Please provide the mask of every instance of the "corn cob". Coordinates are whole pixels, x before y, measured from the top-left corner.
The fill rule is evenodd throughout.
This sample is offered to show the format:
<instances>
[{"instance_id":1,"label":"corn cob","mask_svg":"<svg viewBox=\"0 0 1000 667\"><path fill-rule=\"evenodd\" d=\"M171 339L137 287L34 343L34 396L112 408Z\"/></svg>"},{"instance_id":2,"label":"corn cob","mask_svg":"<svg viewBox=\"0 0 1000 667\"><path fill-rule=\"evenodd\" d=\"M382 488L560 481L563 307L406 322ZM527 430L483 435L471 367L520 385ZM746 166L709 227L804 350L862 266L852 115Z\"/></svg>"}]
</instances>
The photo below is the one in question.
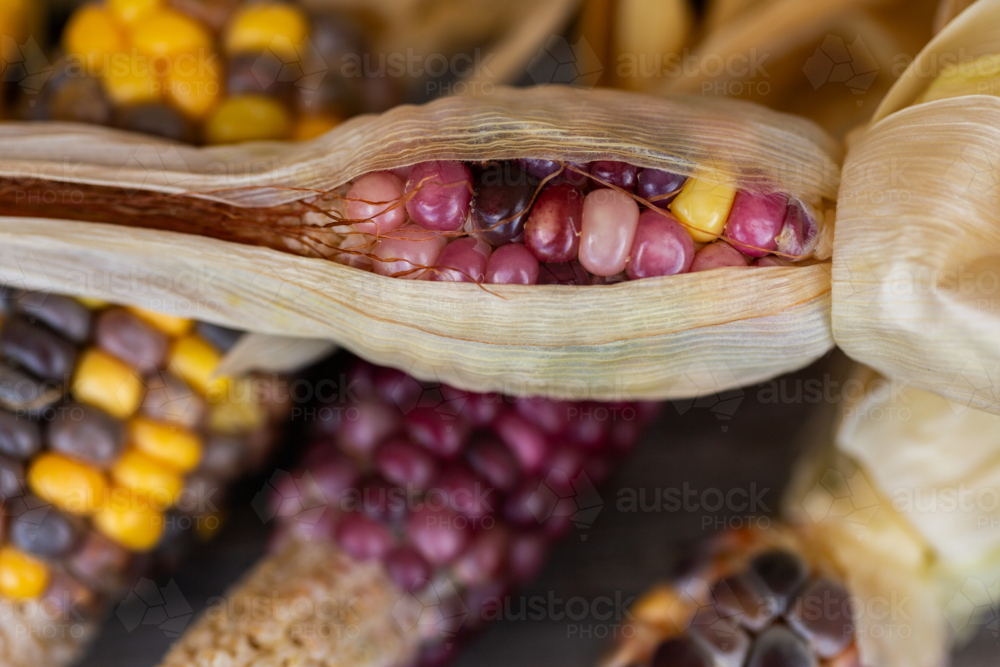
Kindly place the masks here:
<instances>
[{"instance_id":1,"label":"corn cob","mask_svg":"<svg viewBox=\"0 0 1000 667\"><path fill-rule=\"evenodd\" d=\"M628 638L606 660L607 667L645 666L658 667L711 667L716 664L731 667L861 667L856 644L854 597L837 565L808 550L800 536L786 527L759 531L736 531L720 534L696 550L672 584L660 586L637 601L632 610L633 622L621 633Z\"/></svg>"},{"instance_id":2,"label":"corn cob","mask_svg":"<svg viewBox=\"0 0 1000 667\"><path fill-rule=\"evenodd\" d=\"M340 664L367 642L379 643L358 665L439 664L452 656L470 632L480 628L489 617L482 609L536 574L552 541L578 524L594 520L587 495L606 478L615 459L631 447L656 406L636 403L568 403L465 393L443 385L423 384L399 371L358 363L343 380L348 402L318 409L313 441L299 473L275 475L270 493L264 492L253 502L260 513L280 520L274 543L277 555L264 564L217 609L210 610L166 658L166 665ZM364 610L345 620L339 613L333 620L365 629L355 642L345 640L343 631L326 630L326 642L302 633L320 618L300 619L298 631L278 613L257 624L225 610L245 608L276 576L275 562L285 563L276 588L283 607L320 608L319 599L342 600L346 588L357 584ZM316 558L330 562L329 572L316 572ZM250 642L248 632L266 639Z\"/></svg>"},{"instance_id":3,"label":"corn cob","mask_svg":"<svg viewBox=\"0 0 1000 667\"><path fill-rule=\"evenodd\" d=\"M602 161L580 164L528 159L481 163L434 161L392 171L371 173L353 180L344 200L340 250L333 259L393 277L493 284L603 284L735 266L772 265L774 259L804 260L811 254L820 234L816 218L804 205L782 193L759 195L705 178L684 176L657 169L642 169L624 162Z\"/></svg>"},{"instance_id":4,"label":"corn cob","mask_svg":"<svg viewBox=\"0 0 1000 667\"><path fill-rule=\"evenodd\" d=\"M321 134L355 112L379 110L394 103L394 92L376 88L392 84L390 79L363 79L359 74L345 73L346 55L359 60L366 53L365 36L352 18L329 11L311 14L293 2L270 1L260 3L147 0L106 0L96 4L84 4L71 15L62 35L62 53L42 94L42 103L23 109L27 118L77 121L108 125L191 143L221 144L250 140L306 139Z\"/></svg>"},{"instance_id":5,"label":"corn cob","mask_svg":"<svg viewBox=\"0 0 1000 667\"><path fill-rule=\"evenodd\" d=\"M268 384L265 376L251 393L254 377L213 377L222 353L235 342L236 332L150 311L112 306L58 295L6 289L0 301L0 492L4 510L0 565L0 599L15 610L0 626L0 660L4 665L44 667L68 664L84 648L103 612L139 572L173 557L192 535L210 536L219 523L218 491L237 476L260 464L273 442L287 403L255 392Z\"/></svg>"}]
</instances>

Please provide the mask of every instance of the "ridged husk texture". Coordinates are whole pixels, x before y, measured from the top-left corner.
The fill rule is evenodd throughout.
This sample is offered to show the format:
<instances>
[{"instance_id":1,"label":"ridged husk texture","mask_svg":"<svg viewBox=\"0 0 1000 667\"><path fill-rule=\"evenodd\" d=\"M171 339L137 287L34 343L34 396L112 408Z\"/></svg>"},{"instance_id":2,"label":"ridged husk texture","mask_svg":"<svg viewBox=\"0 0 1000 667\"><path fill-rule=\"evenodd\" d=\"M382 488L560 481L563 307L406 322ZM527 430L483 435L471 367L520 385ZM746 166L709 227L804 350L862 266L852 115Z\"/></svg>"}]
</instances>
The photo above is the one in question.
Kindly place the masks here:
<instances>
[{"instance_id":1,"label":"ridged husk texture","mask_svg":"<svg viewBox=\"0 0 1000 667\"><path fill-rule=\"evenodd\" d=\"M190 148L105 129L60 124L0 126L0 175L30 195L36 178L119 189L124 197L157 192L182 211L196 196L237 207L274 207L335 190L361 174L436 159L467 160L542 158L583 162L608 158L731 183L748 190L789 193L826 220L814 260L790 267L727 269L597 287L477 285L404 280L379 276L330 261L252 245L254 229L237 229L243 244L169 231L122 226L118 216L87 223L62 219L0 218L0 279L30 287L135 303L261 333L331 340L377 363L399 367L421 379L441 381L468 390L597 399L690 397L751 383L806 365L830 349L828 261L834 213L832 204L839 182L838 147L812 123L742 102L682 97L660 99L616 91L587 91L552 86L528 90L498 89L491 95L448 98L420 107L400 107L382 115L355 118L317 140L301 144L250 144L238 147ZM313 239L328 231L314 227ZM289 251L304 252L289 240Z\"/></svg>"},{"instance_id":2,"label":"ridged husk texture","mask_svg":"<svg viewBox=\"0 0 1000 667\"><path fill-rule=\"evenodd\" d=\"M882 104L874 123L848 152L839 201L838 230L834 253L833 314L835 340L848 354L887 375L941 395L960 404L1000 414L1000 227L1000 192L997 187L997 157L1000 153L1000 99L979 95L940 100L912 106L947 66L1000 52L1000 1L981 0L944 29L917 58Z\"/></svg>"}]
</instances>

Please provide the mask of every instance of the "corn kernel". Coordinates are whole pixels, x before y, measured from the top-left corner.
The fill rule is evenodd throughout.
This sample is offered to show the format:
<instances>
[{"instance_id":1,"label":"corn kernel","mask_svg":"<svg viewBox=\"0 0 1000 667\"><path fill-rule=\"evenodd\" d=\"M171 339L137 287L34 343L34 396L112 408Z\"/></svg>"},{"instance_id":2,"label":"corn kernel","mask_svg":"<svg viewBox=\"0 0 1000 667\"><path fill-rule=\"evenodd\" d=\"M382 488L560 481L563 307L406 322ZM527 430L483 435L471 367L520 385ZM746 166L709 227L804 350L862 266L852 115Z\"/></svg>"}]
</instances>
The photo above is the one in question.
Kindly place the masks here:
<instances>
[{"instance_id":1,"label":"corn kernel","mask_svg":"<svg viewBox=\"0 0 1000 667\"><path fill-rule=\"evenodd\" d=\"M178 11L164 8L147 13L140 17L132 27L132 43L139 52L151 56L155 55L174 56L185 54L207 53L212 45L212 36L204 26L194 19Z\"/></svg>"},{"instance_id":2,"label":"corn kernel","mask_svg":"<svg viewBox=\"0 0 1000 667\"><path fill-rule=\"evenodd\" d=\"M125 24L132 24L137 20L150 13L165 6L165 0L108 0L107 6L116 19Z\"/></svg>"},{"instance_id":3,"label":"corn kernel","mask_svg":"<svg viewBox=\"0 0 1000 667\"><path fill-rule=\"evenodd\" d=\"M342 122L341 118L331 115L311 115L300 118L296 124L292 136L292 140L301 141L312 139L319 136L336 127Z\"/></svg>"},{"instance_id":4,"label":"corn kernel","mask_svg":"<svg viewBox=\"0 0 1000 667\"><path fill-rule=\"evenodd\" d=\"M215 108L221 97L220 73L216 62L203 62L179 63L168 71L164 87L167 95L174 105L190 118L197 120L203 119Z\"/></svg>"},{"instance_id":5,"label":"corn kernel","mask_svg":"<svg viewBox=\"0 0 1000 667\"><path fill-rule=\"evenodd\" d=\"M109 303L100 299L91 297L77 296L76 300L89 309L94 310L103 308L109 305Z\"/></svg>"},{"instance_id":6,"label":"corn kernel","mask_svg":"<svg viewBox=\"0 0 1000 667\"><path fill-rule=\"evenodd\" d=\"M669 208L679 220L686 225L688 231L696 242L710 242L718 238L723 232L736 196L736 190L732 186L696 178L690 178Z\"/></svg>"},{"instance_id":7,"label":"corn kernel","mask_svg":"<svg viewBox=\"0 0 1000 667\"><path fill-rule=\"evenodd\" d=\"M283 3L260 3L245 7L236 13L226 33L225 41L228 54L249 53L262 53L269 50L283 59L296 58L297 48L307 39L309 29L306 17L297 7Z\"/></svg>"},{"instance_id":8,"label":"corn kernel","mask_svg":"<svg viewBox=\"0 0 1000 667\"><path fill-rule=\"evenodd\" d=\"M190 319L149 310L138 307L129 307L128 310L165 333L169 336L180 336L185 334L192 329L194 323Z\"/></svg>"},{"instance_id":9,"label":"corn kernel","mask_svg":"<svg viewBox=\"0 0 1000 667\"><path fill-rule=\"evenodd\" d=\"M113 60L103 71L101 80L105 91L110 99L115 103L122 105L140 104L159 101L162 87L148 61L144 58L134 54L130 56L122 54Z\"/></svg>"},{"instance_id":10,"label":"corn kernel","mask_svg":"<svg viewBox=\"0 0 1000 667\"><path fill-rule=\"evenodd\" d=\"M146 497L157 510L164 510L174 505L183 489L183 481L179 475L161 462L137 450L130 450L122 454L111 469L112 478L120 486Z\"/></svg>"},{"instance_id":11,"label":"corn kernel","mask_svg":"<svg viewBox=\"0 0 1000 667\"><path fill-rule=\"evenodd\" d=\"M257 140L283 140L289 138L291 131L291 120L289 112L279 100L261 95L239 95L230 98L221 103L207 121L205 132L206 141L210 144L226 144Z\"/></svg>"},{"instance_id":12,"label":"corn kernel","mask_svg":"<svg viewBox=\"0 0 1000 667\"><path fill-rule=\"evenodd\" d=\"M137 417L130 424L130 441L136 449L180 472L188 472L196 468L200 462L202 453L202 445L198 435L178 425L159 422L143 417Z\"/></svg>"},{"instance_id":13,"label":"corn kernel","mask_svg":"<svg viewBox=\"0 0 1000 667\"><path fill-rule=\"evenodd\" d=\"M88 349L83 354L77 368L72 389L74 396L80 401L99 407L118 419L126 419L136 411L141 403L144 393L144 387L141 379L125 364L114 357L98 349Z\"/></svg>"},{"instance_id":14,"label":"corn kernel","mask_svg":"<svg viewBox=\"0 0 1000 667\"><path fill-rule=\"evenodd\" d=\"M94 525L105 536L132 551L143 552L151 550L157 545L164 530L164 518L162 513L151 506L149 500L124 489L114 489L113 500L107 504L93 517Z\"/></svg>"},{"instance_id":15,"label":"corn kernel","mask_svg":"<svg viewBox=\"0 0 1000 667\"><path fill-rule=\"evenodd\" d=\"M91 467L61 455L46 453L37 457L32 463L27 475L28 485L36 495L57 507L73 514L82 515L93 514L105 500L108 488L106 477L99 471Z\"/></svg>"},{"instance_id":16,"label":"corn kernel","mask_svg":"<svg viewBox=\"0 0 1000 667\"><path fill-rule=\"evenodd\" d=\"M208 429L213 432L234 435L250 433L265 427L267 420L267 410L264 406L248 397L244 397L238 389L230 389L231 396L213 405L207 423Z\"/></svg>"},{"instance_id":17,"label":"corn kernel","mask_svg":"<svg viewBox=\"0 0 1000 667\"><path fill-rule=\"evenodd\" d=\"M123 52L127 49L127 41L119 26L109 12L99 6L88 4L73 13L63 33L63 47L67 53L83 60L87 72L97 73L103 70L104 62L115 54Z\"/></svg>"},{"instance_id":18,"label":"corn kernel","mask_svg":"<svg viewBox=\"0 0 1000 667\"><path fill-rule=\"evenodd\" d=\"M169 370L186 382L194 389L204 395L211 393L218 400L225 396L228 388L228 379L212 377L221 360L219 353L205 341L196 335L187 335L175 341L172 348L168 365Z\"/></svg>"},{"instance_id":19,"label":"corn kernel","mask_svg":"<svg viewBox=\"0 0 1000 667\"><path fill-rule=\"evenodd\" d=\"M49 570L45 563L34 557L9 546L0 548L0 594L7 598L15 599L34 598L40 596L47 588L50 576Z\"/></svg>"}]
</instances>

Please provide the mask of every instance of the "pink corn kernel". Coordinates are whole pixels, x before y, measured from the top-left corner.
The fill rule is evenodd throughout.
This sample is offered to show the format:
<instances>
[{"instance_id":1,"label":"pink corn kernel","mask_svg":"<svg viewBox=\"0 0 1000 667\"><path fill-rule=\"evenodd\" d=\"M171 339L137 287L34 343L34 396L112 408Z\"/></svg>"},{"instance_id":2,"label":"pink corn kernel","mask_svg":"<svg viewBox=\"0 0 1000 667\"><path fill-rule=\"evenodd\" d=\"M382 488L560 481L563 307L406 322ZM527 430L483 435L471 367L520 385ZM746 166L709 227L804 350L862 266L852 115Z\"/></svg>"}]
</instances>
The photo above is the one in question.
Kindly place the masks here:
<instances>
[{"instance_id":1,"label":"pink corn kernel","mask_svg":"<svg viewBox=\"0 0 1000 667\"><path fill-rule=\"evenodd\" d=\"M431 276L425 268L435 266L440 255L446 244L448 239L435 232L425 230L411 223L400 228L381 238L376 244L374 254L378 259L372 263L374 270L378 275L392 276L410 279L427 279Z\"/></svg>"},{"instance_id":2,"label":"pink corn kernel","mask_svg":"<svg viewBox=\"0 0 1000 667\"><path fill-rule=\"evenodd\" d=\"M689 272L697 272L726 267L747 266L747 258L733 247L722 241L717 241L704 247L696 253Z\"/></svg>"},{"instance_id":3,"label":"pink corn kernel","mask_svg":"<svg viewBox=\"0 0 1000 667\"><path fill-rule=\"evenodd\" d=\"M634 238L640 214L639 207L633 198L627 194L619 191L604 188L592 192L585 197L583 209L579 256L580 264L590 272L599 276L610 276L620 273L625 269Z\"/></svg>"},{"instance_id":4,"label":"pink corn kernel","mask_svg":"<svg viewBox=\"0 0 1000 667\"><path fill-rule=\"evenodd\" d=\"M463 282L483 282L489 257L491 253L491 246L481 239L473 237L464 237L448 243L440 253L435 270L431 275L431 280L440 281Z\"/></svg>"},{"instance_id":5,"label":"pink corn kernel","mask_svg":"<svg viewBox=\"0 0 1000 667\"><path fill-rule=\"evenodd\" d=\"M576 259L579 246L579 234L582 224L584 197L577 188L568 184L558 184L544 189L538 197L525 226L524 237L525 243L534 256L541 262L561 263Z\"/></svg>"},{"instance_id":6,"label":"pink corn kernel","mask_svg":"<svg viewBox=\"0 0 1000 667\"><path fill-rule=\"evenodd\" d=\"M760 195L740 190L736 196L726 225L724 234L736 249L750 257L762 257L777 249L777 238L784 226L788 205L787 196L778 194Z\"/></svg>"},{"instance_id":7,"label":"pink corn kernel","mask_svg":"<svg viewBox=\"0 0 1000 667\"><path fill-rule=\"evenodd\" d=\"M375 172L358 178L348 192L345 212L348 219L357 221L370 220L372 222L356 222L352 225L357 231L372 235L389 232L402 226L406 221L406 210L402 203L403 189L403 181L391 172Z\"/></svg>"},{"instance_id":8,"label":"pink corn kernel","mask_svg":"<svg viewBox=\"0 0 1000 667\"><path fill-rule=\"evenodd\" d=\"M691 236L683 226L671 215L648 210L641 213L631 251L631 255L626 271L630 280L683 273L690 271L695 254L695 247Z\"/></svg>"},{"instance_id":9,"label":"pink corn kernel","mask_svg":"<svg viewBox=\"0 0 1000 667\"><path fill-rule=\"evenodd\" d=\"M537 283L540 269L539 262L524 244L513 243L501 246L494 251L487 262L485 278L487 283L494 284L511 284L532 285Z\"/></svg>"},{"instance_id":10,"label":"pink corn kernel","mask_svg":"<svg viewBox=\"0 0 1000 667\"><path fill-rule=\"evenodd\" d=\"M404 188L406 194L416 191L407 201L406 210L413 222L425 229L439 231L456 231L462 228L469 213L472 197L473 176L467 166L463 162L449 161L433 161L419 164L414 166Z\"/></svg>"}]
</instances>

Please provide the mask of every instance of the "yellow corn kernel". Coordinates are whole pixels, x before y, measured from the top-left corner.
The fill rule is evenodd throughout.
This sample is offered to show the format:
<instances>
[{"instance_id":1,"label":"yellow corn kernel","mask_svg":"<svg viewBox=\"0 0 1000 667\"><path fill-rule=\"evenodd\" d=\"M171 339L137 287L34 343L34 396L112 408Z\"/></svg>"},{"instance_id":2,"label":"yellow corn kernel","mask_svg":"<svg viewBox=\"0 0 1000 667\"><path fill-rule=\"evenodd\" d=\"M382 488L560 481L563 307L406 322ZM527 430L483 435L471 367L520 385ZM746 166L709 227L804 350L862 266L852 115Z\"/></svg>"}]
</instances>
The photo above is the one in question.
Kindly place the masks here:
<instances>
[{"instance_id":1,"label":"yellow corn kernel","mask_svg":"<svg viewBox=\"0 0 1000 667\"><path fill-rule=\"evenodd\" d=\"M96 310L103 308L109 305L109 303L100 299L89 297L77 296L76 300L89 309Z\"/></svg>"},{"instance_id":2,"label":"yellow corn kernel","mask_svg":"<svg viewBox=\"0 0 1000 667\"><path fill-rule=\"evenodd\" d=\"M148 323L164 332L169 336L180 336L185 334L192 329L194 322L190 319L149 310L134 306L127 309Z\"/></svg>"},{"instance_id":3,"label":"yellow corn kernel","mask_svg":"<svg viewBox=\"0 0 1000 667\"><path fill-rule=\"evenodd\" d=\"M164 86L166 94L176 107L193 120L203 120L215 107L221 98L220 71L215 61L179 62L168 70Z\"/></svg>"},{"instance_id":4,"label":"yellow corn kernel","mask_svg":"<svg viewBox=\"0 0 1000 667\"><path fill-rule=\"evenodd\" d=\"M206 142L210 144L226 144L257 140L283 140L289 138L291 131L291 119L288 109L278 100L264 95L238 95L223 101L208 118L205 129Z\"/></svg>"},{"instance_id":5,"label":"yellow corn kernel","mask_svg":"<svg viewBox=\"0 0 1000 667\"><path fill-rule=\"evenodd\" d=\"M45 563L36 558L10 546L0 547L0 595L13 599L35 598L41 595L47 588L50 576L49 570Z\"/></svg>"},{"instance_id":6,"label":"yellow corn kernel","mask_svg":"<svg viewBox=\"0 0 1000 667\"><path fill-rule=\"evenodd\" d=\"M128 366L116 358L100 350L92 348L85 351L80 359L73 382L72 393L78 400L98 407L119 419L125 419L131 416L138 408L143 398L144 388L142 381Z\"/></svg>"},{"instance_id":7,"label":"yellow corn kernel","mask_svg":"<svg viewBox=\"0 0 1000 667\"><path fill-rule=\"evenodd\" d=\"M105 500L108 489L107 478L99 470L61 455L46 453L37 457L32 463L27 475L28 485L37 496L70 513L80 515L93 514Z\"/></svg>"},{"instance_id":8,"label":"yellow corn kernel","mask_svg":"<svg viewBox=\"0 0 1000 667\"><path fill-rule=\"evenodd\" d=\"M137 450L130 450L122 454L111 469L111 476L118 485L138 494L144 495L157 510L165 510L176 503L183 489L183 480L176 472L161 462Z\"/></svg>"},{"instance_id":9,"label":"yellow corn kernel","mask_svg":"<svg viewBox=\"0 0 1000 667\"><path fill-rule=\"evenodd\" d=\"M213 432L234 435L251 433L264 427L267 421L267 411L264 406L249 399L238 399L224 400L213 405L208 420L208 428ZM230 393L237 393L235 389Z\"/></svg>"},{"instance_id":10,"label":"yellow corn kernel","mask_svg":"<svg viewBox=\"0 0 1000 667\"><path fill-rule=\"evenodd\" d=\"M682 632L689 625L691 617L696 609L692 602L678 594L671 586L661 585L643 595L632 607L630 611L638 622L654 626L672 632Z\"/></svg>"},{"instance_id":11,"label":"yellow corn kernel","mask_svg":"<svg viewBox=\"0 0 1000 667\"><path fill-rule=\"evenodd\" d=\"M114 489L112 501L106 504L94 517L94 524L101 533L129 550L143 552L153 549L159 541L165 526L163 514L152 506L148 499L123 489Z\"/></svg>"},{"instance_id":12,"label":"yellow corn kernel","mask_svg":"<svg viewBox=\"0 0 1000 667\"><path fill-rule=\"evenodd\" d=\"M188 335L174 341L167 368L203 395L213 394L214 400L221 400L226 394L229 382L227 378L212 378L221 360L219 353L205 341L196 335Z\"/></svg>"},{"instance_id":13,"label":"yellow corn kernel","mask_svg":"<svg viewBox=\"0 0 1000 667\"><path fill-rule=\"evenodd\" d=\"M701 243L714 241L722 234L729 216L736 194L736 189L730 185L718 183L693 177L689 179L670 207L675 216L684 224L694 240Z\"/></svg>"},{"instance_id":14,"label":"yellow corn kernel","mask_svg":"<svg viewBox=\"0 0 1000 667\"><path fill-rule=\"evenodd\" d=\"M207 54L212 45L212 37L208 29L196 20L180 12L167 8L147 12L137 20L132 27L132 43L139 52L148 55L175 56L183 54Z\"/></svg>"},{"instance_id":15,"label":"yellow corn kernel","mask_svg":"<svg viewBox=\"0 0 1000 667\"><path fill-rule=\"evenodd\" d=\"M111 59L109 66L104 68L101 78L105 92L114 103L122 105L140 104L158 101L161 97L162 87L154 72L150 62L145 58L134 54L130 55L122 54Z\"/></svg>"},{"instance_id":16,"label":"yellow corn kernel","mask_svg":"<svg viewBox=\"0 0 1000 667\"><path fill-rule=\"evenodd\" d=\"M196 468L200 462L202 454L202 444L200 439L194 432L177 425L160 422L143 417L137 417L130 422L130 441L136 449L180 472L188 472Z\"/></svg>"},{"instance_id":17,"label":"yellow corn kernel","mask_svg":"<svg viewBox=\"0 0 1000 667\"><path fill-rule=\"evenodd\" d=\"M137 20L150 13L165 6L165 0L107 0L107 6L116 19L125 24L132 24Z\"/></svg>"},{"instance_id":18,"label":"yellow corn kernel","mask_svg":"<svg viewBox=\"0 0 1000 667\"><path fill-rule=\"evenodd\" d=\"M248 5L236 13L226 32L225 39L226 48L229 54L246 53L262 53L268 50L283 58L296 58L297 49L307 38L309 29L306 17L300 9L290 4L275 2Z\"/></svg>"},{"instance_id":19,"label":"yellow corn kernel","mask_svg":"<svg viewBox=\"0 0 1000 667\"><path fill-rule=\"evenodd\" d=\"M86 71L90 73L98 73L103 70L104 62L113 55L127 50L127 41L125 36L111 14L97 5L87 4L73 13L63 33L63 49L70 55L82 60Z\"/></svg>"},{"instance_id":20,"label":"yellow corn kernel","mask_svg":"<svg viewBox=\"0 0 1000 667\"><path fill-rule=\"evenodd\" d=\"M301 117L295 125L291 139L298 141L308 140L317 137L338 126L343 120L337 116L322 114L324 115L312 115Z\"/></svg>"}]
</instances>

